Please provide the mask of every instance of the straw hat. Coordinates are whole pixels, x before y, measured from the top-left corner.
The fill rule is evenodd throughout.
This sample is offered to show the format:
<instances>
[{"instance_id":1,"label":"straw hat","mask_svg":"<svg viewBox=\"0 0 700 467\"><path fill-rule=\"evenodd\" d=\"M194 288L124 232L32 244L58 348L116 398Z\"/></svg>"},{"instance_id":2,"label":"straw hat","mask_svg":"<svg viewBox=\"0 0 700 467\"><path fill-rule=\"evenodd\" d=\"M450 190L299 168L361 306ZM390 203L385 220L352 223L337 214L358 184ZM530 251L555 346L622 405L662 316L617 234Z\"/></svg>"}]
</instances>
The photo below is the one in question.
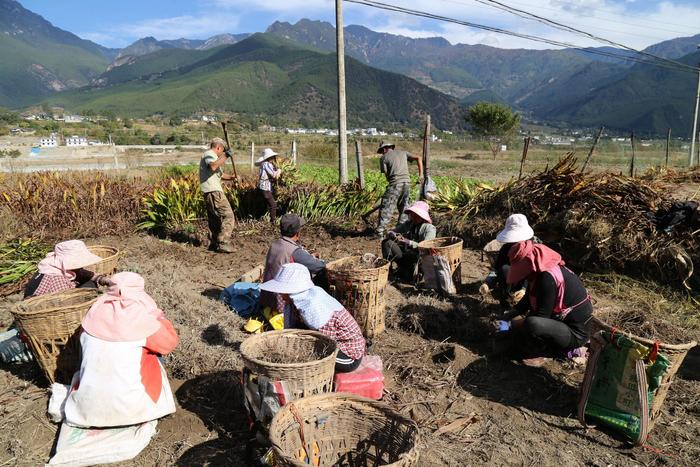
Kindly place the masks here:
<instances>
[{"instance_id":1,"label":"straw hat","mask_svg":"<svg viewBox=\"0 0 700 467\"><path fill-rule=\"evenodd\" d=\"M277 293L288 294L297 294L313 288L314 284L311 279L309 271L305 266L297 263L289 263L282 266L274 278L260 285L261 290Z\"/></svg>"},{"instance_id":2,"label":"straw hat","mask_svg":"<svg viewBox=\"0 0 700 467\"><path fill-rule=\"evenodd\" d=\"M514 243L529 240L534 237L534 231L529 225L526 216L522 214L513 214L507 218L504 229L497 235L496 240L502 243Z\"/></svg>"},{"instance_id":3,"label":"straw hat","mask_svg":"<svg viewBox=\"0 0 700 467\"><path fill-rule=\"evenodd\" d=\"M383 149L386 147L390 147L392 149L396 148L394 147L396 146L392 143L387 141L382 141L378 149L377 148L377 153L381 154Z\"/></svg>"},{"instance_id":4,"label":"straw hat","mask_svg":"<svg viewBox=\"0 0 700 467\"><path fill-rule=\"evenodd\" d=\"M405 213L412 212L417 215L426 222L432 224L432 220L429 214L429 206L426 202L422 201L416 201L409 207L405 209Z\"/></svg>"},{"instance_id":5,"label":"straw hat","mask_svg":"<svg viewBox=\"0 0 700 467\"><path fill-rule=\"evenodd\" d=\"M270 148L265 148L255 163L256 165L260 165L263 162L269 159L278 155L279 154L275 152Z\"/></svg>"}]
</instances>

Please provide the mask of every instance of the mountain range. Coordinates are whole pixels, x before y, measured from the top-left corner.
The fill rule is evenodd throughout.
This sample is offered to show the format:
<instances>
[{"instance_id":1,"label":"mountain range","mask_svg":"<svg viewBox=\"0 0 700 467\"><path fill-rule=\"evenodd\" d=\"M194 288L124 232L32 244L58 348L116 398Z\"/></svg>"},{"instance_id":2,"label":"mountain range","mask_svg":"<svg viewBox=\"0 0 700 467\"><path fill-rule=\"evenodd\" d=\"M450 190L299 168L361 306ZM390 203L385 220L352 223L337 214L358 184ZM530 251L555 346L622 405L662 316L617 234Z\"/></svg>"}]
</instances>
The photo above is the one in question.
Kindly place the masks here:
<instances>
[{"instance_id":1,"label":"mountain range","mask_svg":"<svg viewBox=\"0 0 700 467\"><path fill-rule=\"evenodd\" d=\"M215 110L228 110L251 116L268 114L288 120L333 119L335 77L334 72L335 29L330 23L302 19L295 24L275 21L264 34L224 34L205 40L178 39L160 41L152 37L143 38L123 49L109 49L57 28L12 0L0 0L0 105L18 107L42 101L139 114ZM437 118L448 127L460 126L465 106L483 100L507 103L523 113L526 119L564 126L596 126L603 124L612 129L663 134L669 126L679 136L689 132L696 75L647 65L624 59L631 53L615 48L547 50L501 49L483 45L452 44L442 37L414 39L352 25L345 28L346 53L349 57L348 98L354 109L356 122L408 122L420 113L446 110ZM697 66L699 35L665 41L646 48L649 53ZM590 54L590 50L616 53L621 59ZM237 84L227 89L226 78ZM287 60L284 54L295 57L296 61ZM440 107L428 105L439 101ZM318 69L308 68L312 62Z\"/></svg>"}]
</instances>

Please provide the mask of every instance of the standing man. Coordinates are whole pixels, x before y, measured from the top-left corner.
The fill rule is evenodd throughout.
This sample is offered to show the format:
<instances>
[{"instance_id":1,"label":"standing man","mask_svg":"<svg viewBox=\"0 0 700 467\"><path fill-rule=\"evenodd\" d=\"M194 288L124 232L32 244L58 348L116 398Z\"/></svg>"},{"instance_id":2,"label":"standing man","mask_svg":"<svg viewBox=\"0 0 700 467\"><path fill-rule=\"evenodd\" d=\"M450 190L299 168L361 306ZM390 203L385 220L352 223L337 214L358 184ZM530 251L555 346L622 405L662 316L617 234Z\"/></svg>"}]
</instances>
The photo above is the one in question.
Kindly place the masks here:
<instances>
[{"instance_id":1,"label":"standing man","mask_svg":"<svg viewBox=\"0 0 700 467\"><path fill-rule=\"evenodd\" d=\"M377 233L383 239L387 227L394 213L395 209L399 210L399 224L408 220L405 211L410 201L410 178L408 168L408 161L417 161L420 180L423 176L423 164L421 158L412 155L404 151L397 151L394 144L389 142L382 142L376 153L381 154L380 163L381 172L385 174L389 184L382 198Z\"/></svg>"},{"instance_id":2,"label":"standing man","mask_svg":"<svg viewBox=\"0 0 700 467\"><path fill-rule=\"evenodd\" d=\"M217 137L211 141L209 150L204 153L200 161L199 171L200 185L204 196L207 212L208 224L210 232L210 245L208 249L222 253L233 253L234 249L230 242L231 237L235 223L235 217L229 202L226 197L221 182L222 180L233 181L235 177L229 174L225 174L222 168L231 153L226 150L224 140Z\"/></svg>"}]
</instances>

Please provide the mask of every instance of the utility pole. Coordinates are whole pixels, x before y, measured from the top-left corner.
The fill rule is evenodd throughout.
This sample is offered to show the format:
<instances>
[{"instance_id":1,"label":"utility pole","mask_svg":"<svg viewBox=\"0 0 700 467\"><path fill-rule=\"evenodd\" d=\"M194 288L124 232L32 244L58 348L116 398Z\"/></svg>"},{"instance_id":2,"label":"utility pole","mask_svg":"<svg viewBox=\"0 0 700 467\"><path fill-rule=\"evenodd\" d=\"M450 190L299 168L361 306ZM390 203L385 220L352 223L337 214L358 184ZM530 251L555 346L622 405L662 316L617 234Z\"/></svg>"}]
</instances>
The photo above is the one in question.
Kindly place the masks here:
<instances>
[{"instance_id":1,"label":"utility pole","mask_svg":"<svg viewBox=\"0 0 700 467\"><path fill-rule=\"evenodd\" d=\"M363 165L362 153L361 142L358 140L355 141L356 153L356 159L359 183L361 188L363 191L365 187L365 183Z\"/></svg>"},{"instance_id":2,"label":"utility pole","mask_svg":"<svg viewBox=\"0 0 700 467\"><path fill-rule=\"evenodd\" d=\"M696 140L698 117L698 112L700 104L700 62L698 65L698 83L696 97L693 125L693 129L691 139L691 145L689 157L689 162L688 164L691 168L694 164L694 152ZM700 46L697 47L700 49Z\"/></svg>"},{"instance_id":3,"label":"utility pole","mask_svg":"<svg viewBox=\"0 0 700 467\"><path fill-rule=\"evenodd\" d=\"M422 154L424 171L422 175L423 179L422 187L420 185L420 199L422 200L426 199L426 194L425 192L426 186L430 172L430 141L432 132L431 123L431 118L429 114L426 117L424 136L423 145L423 156Z\"/></svg>"},{"instance_id":4,"label":"utility pole","mask_svg":"<svg viewBox=\"0 0 700 467\"><path fill-rule=\"evenodd\" d=\"M346 105L345 82L344 40L344 31L342 6L343 0L336 0L336 23L338 87L338 127L339 149L339 184L346 184L348 181L347 152Z\"/></svg>"},{"instance_id":5,"label":"utility pole","mask_svg":"<svg viewBox=\"0 0 700 467\"><path fill-rule=\"evenodd\" d=\"M250 162L251 173L252 172L254 171L255 149L255 143L251 142Z\"/></svg>"}]
</instances>

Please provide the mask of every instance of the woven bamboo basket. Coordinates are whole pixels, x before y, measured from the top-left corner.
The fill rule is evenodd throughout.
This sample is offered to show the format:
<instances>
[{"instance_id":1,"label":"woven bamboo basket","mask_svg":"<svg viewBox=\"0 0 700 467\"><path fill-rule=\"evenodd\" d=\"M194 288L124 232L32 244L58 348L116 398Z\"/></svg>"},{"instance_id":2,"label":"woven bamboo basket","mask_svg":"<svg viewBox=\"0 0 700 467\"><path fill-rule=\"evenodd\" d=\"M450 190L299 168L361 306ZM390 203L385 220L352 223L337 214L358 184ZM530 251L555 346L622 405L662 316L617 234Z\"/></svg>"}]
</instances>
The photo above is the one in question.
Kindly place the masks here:
<instances>
[{"instance_id":1,"label":"woven bamboo basket","mask_svg":"<svg viewBox=\"0 0 700 467\"><path fill-rule=\"evenodd\" d=\"M434 255L443 256L449 263L455 285L461 284L461 275L462 251L463 241L456 237L441 237L431 240L427 240L419 243L418 247L421 257L427 255Z\"/></svg>"},{"instance_id":2,"label":"woven bamboo basket","mask_svg":"<svg viewBox=\"0 0 700 467\"><path fill-rule=\"evenodd\" d=\"M300 466L316 465L320 467L341 466L361 467L378 466L409 467L417 464L419 455L418 446L419 431L416 423L382 403L350 394L334 393L305 398L286 405L273 418L270 429L270 439L278 466ZM303 453L312 453L310 462L305 463Z\"/></svg>"},{"instance_id":3,"label":"woven bamboo basket","mask_svg":"<svg viewBox=\"0 0 700 467\"><path fill-rule=\"evenodd\" d=\"M342 303L353 316L362 330L364 336L369 337L377 336L385 330L385 311L386 305L384 293L388 280L390 263L380 258L374 261L374 267L361 269L362 256L353 256L344 258L328 263L326 267L331 294ZM357 268L352 267L357 264Z\"/></svg>"},{"instance_id":4,"label":"woven bamboo basket","mask_svg":"<svg viewBox=\"0 0 700 467\"><path fill-rule=\"evenodd\" d=\"M667 373L663 377L659 388L653 400L651 407L650 421L653 424L660 414L663 403L667 395L674 377L681 366L686 356L691 349L697 345L697 342L691 341L690 343L673 345L671 344L660 343L659 347L659 351L667 357L670 363ZM613 332L613 327L596 317L592 316L591 336L595 336L599 332L604 330L609 332ZM616 331L622 334L634 341L646 346L652 346L656 343L652 340L636 336L630 333L617 330ZM591 346L598 346L602 345L598 339L591 339Z\"/></svg>"},{"instance_id":5,"label":"woven bamboo basket","mask_svg":"<svg viewBox=\"0 0 700 467\"><path fill-rule=\"evenodd\" d=\"M79 331L82 319L100 294L96 289L72 289L65 291L33 297L19 303L12 312L22 335L26 337L30 349L43 371L49 383L59 382L65 384L70 384L73 375L80 365L80 354Z\"/></svg>"},{"instance_id":6,"label":"woven bamboo basket","mask_svg":"<svg viewBox=\"0 0 700 467\"><path fill-rule=\"evenodd\" d=\"M103 245L88 246L89 251L94 254L103 258L100 262L87 268L88 269L98 274L109 275L116 273L118 260L121 255L120 251L114 247Z\"/></svg>"},{"instance_id":7,"label":"woven bamboo basket","mask_svg":"<svg viewBox=\"0 0 700 467\"><path fill-rule=\"evenodd\" d=\"M317 331L287 329L267 332L249 337L241 344L240 351L246 368L258 376L264 376L274 381L284 381L287 385L292 400L320 393L331 392L333 383L337 345L332 339ZM304 363L285 363L269 362L269 357L273 355L279 357L274 360L282 360L287 356L296 354L316 354L319 358Z\"/></svg>"}]
</instances>

